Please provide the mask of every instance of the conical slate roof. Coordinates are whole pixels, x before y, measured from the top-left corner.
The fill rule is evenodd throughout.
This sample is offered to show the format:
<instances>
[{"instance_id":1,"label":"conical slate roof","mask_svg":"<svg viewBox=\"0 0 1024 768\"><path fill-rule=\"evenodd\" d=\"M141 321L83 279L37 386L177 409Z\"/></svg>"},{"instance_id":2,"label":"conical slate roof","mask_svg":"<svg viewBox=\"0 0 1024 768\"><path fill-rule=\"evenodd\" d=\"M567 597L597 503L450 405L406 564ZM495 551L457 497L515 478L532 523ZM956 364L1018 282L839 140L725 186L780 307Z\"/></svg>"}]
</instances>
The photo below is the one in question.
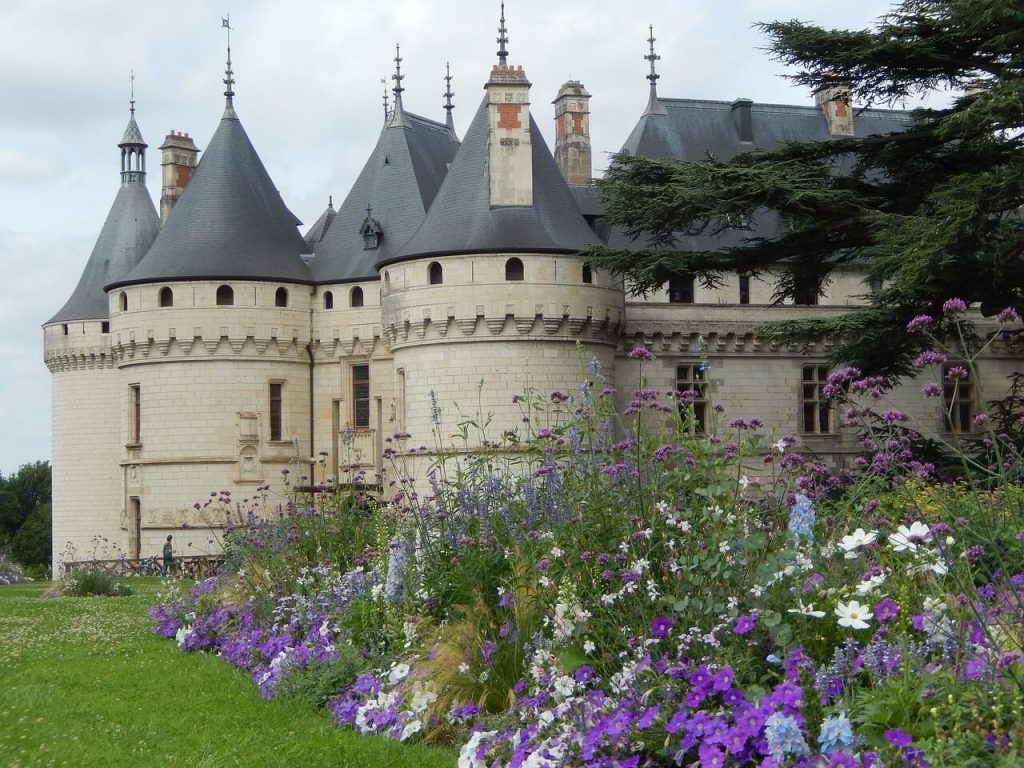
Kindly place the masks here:
<instances>
[{"instance_id":1,"label":"conical slate roof","mask_svg":"<svg viewBox=\"0 0 1024 768\"><path fill-rule=\"evenodd\" d=\"M134 117L133 111L126 127L121 140L118 146L135 145L141 145L143 148L149 146L145 143Z\"/></svg>"},{"instance_id":2,"label":"conical slate roof","mask_svg":"<svg viewBox=\"0 0 1024 768\"><path fill-rule=\"evenodd\" d=\"M153 243L160 229L159 217L145 184L140 181L131 181L121 185L77 286L65 305L46 324L80 320L109 319L108 300L103 286L121 279L141 260Z\"/></svg>"},{"instance_id":3,"label":"conical slate roof","mask_svg":"<svg viewBox=\"0 0 1024 768\"><path fill-rule=\"evenodd\" d=\"M311 268L317 283L338 282L378 278L375 261L393 258L421 224L442 183L459 147L458 142L445 125L404 111L396 111L396 115L386 124L372 153L319 245L315 247ZM360 231L367 218L367 207L372 218L381 225L382 233L377 249L366 249Z\"/></svg>"},{"instance_id":4,"label":"conical slate roof","mask_svg":"<svg viewBox=\"0 0 1024 768\"><path fill-rule=\"evenodd\" d=\"M486 97L481 104L463 140L462 145L423 223L409 242L393 257L379 259L377 266L422 256L461 253L524 252L552 252L573 253L598 239L586 223L532 116L530 120L533 180L533 206L491 208L488 169L488 126Z\"/></svg>"},{"instance_id":5,"label":"conical slate roof","mask_svg":"<svg viewBox=\"0 0 1024 768\"><path fill-rule=\"evenodd\" d=\"M145 257L126 277L106 287L170 280L261 280L309 283L312 275L300 256L306 246L297 228L299 221L285 205L235 113L229 104L208 148L152 247Z\"/></svg>"}]
</instances>

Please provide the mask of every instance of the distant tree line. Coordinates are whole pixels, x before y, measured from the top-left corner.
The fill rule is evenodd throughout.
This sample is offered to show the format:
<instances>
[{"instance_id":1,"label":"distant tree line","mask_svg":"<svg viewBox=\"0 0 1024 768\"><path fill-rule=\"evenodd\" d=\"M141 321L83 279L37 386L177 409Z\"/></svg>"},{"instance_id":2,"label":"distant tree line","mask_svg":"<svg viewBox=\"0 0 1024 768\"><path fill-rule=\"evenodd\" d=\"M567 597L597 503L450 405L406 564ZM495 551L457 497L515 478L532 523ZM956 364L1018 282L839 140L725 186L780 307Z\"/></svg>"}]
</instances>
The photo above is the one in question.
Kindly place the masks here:
<instances>
[{"instance_id":1,"label":"distant tree line","mask_svg":"<svg viewBox=\"0 0 1024 768\"><path fill-rule=\"evenodd\" d=\"M51 567L52 532L51 523L51 468L48 462L38 461L20 467L17 472L7 477L0 474L0 549L5 550L14 561L27 568L29 573L41 575Z\"/></svg>"}]
</instances>

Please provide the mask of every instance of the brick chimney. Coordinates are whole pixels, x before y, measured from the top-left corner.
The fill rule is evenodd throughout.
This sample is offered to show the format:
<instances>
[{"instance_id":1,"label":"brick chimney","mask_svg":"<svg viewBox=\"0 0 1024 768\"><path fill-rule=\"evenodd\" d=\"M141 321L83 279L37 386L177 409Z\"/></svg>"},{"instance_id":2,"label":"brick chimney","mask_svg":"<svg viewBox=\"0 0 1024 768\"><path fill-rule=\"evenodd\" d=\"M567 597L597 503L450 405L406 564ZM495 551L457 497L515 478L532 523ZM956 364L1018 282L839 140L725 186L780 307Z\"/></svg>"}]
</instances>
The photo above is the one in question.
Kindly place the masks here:
<instances>
[{"instance_id":1,"label":"brick chimney","mask_svg":"<svg viewBox=\"0 0 1024 768\"><path fill-rule=\"evenodd\" d=\"M162 152L162 192L160 202L161 223L165 222L178 199L188 183L197 164L198 149L188 133L179 133L172 130L166 137L160 148Z\"/></svg>"},{"instance_id":2,"label":"brick chimney","mask_svg":"<svg viewBox=\"0 0 1024 768\"><path fill-rule=\"evenodd\" d=\"M485 86L487 95L489 128L488 135L488 164L490 191L490 203L491 207L514 206L533 206L533 194L532 145L530 131L529 89L531 85L521 67L499 64L494 66L489 80Z\"/></svg>"},{"instance_id":3,"label":"brick chimney","mask_svg":"<svg viewBox=\"0 0 1024 768\"><path fill-rule=\"evenodd\" d=\"M592 160L589 130L589 102L591 95L579 81L567 81L561 87L553 103L555 107L556 135L554 158L559 169L567 182L574 185L589 185L592 180Z\"/></svg>"},{"instance_id":4,"label":"brick chimney","mask_svg":"<svg viewBox=\"0 0 1024 768\"><path fill-rule=\"evenodd\" d=\"M849 87L842 84L835 84L821 88L815 92L815 104L822 109L831 136L854 136L854 130L852 108L850 101Z\"/></svg>"}]
</instances>

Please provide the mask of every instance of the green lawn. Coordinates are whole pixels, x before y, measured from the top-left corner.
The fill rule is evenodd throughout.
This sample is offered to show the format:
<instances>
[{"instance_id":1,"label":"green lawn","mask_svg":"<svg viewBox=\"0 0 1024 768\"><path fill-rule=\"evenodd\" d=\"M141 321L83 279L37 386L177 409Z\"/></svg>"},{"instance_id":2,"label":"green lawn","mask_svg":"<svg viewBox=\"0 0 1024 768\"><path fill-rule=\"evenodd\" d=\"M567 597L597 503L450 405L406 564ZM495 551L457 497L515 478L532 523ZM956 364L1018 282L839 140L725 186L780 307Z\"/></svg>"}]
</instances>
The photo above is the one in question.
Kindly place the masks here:
<instances>
[{"instance_id":1,"label":"green lawn","mask_svg":"<svg viewBox=\"0 0 1024 768\"><path fill-rule=\"evenodd\" d=\"M323 715L261 700L246 674L211 656L180 653L174 642L151 635L145 609L155 603L159 580L132 579L135 596L118 598L40 598L49 583L0 587L0 767L13 768L26 766L191 767L273 766L311 768L322 766L402 766L436 768L455 766L454 753L448 750L405 746L336 729Z\"/></svg>"}]
</instances>

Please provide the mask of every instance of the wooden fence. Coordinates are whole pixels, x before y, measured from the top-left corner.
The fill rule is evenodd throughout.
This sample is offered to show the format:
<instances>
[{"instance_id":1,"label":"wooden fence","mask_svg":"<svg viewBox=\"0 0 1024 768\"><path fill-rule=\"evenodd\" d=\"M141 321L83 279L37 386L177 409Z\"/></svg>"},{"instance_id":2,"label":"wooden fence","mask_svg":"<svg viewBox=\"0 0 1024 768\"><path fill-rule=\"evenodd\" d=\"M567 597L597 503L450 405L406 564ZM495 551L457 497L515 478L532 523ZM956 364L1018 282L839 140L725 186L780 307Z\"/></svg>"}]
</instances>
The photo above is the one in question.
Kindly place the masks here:
<instances>
[{"instance_id":1,"label":"wooden fence","mask_svg":"<svg viewBox=\"0 0 1024 768\"><path fill-rule=\"evenodd\" d=\"M64 578L70 577L77 571L102 571L116 577L137 576L161 576L163 567L162 559L155 557L135 559L125 558L98 560L67 561L63 563ZM186 578L200 580L215 574L224 562L224 557L219 555L193 555L174 558L169 567L167 576L177 578Z\"/></svg>"}]
</instances>

